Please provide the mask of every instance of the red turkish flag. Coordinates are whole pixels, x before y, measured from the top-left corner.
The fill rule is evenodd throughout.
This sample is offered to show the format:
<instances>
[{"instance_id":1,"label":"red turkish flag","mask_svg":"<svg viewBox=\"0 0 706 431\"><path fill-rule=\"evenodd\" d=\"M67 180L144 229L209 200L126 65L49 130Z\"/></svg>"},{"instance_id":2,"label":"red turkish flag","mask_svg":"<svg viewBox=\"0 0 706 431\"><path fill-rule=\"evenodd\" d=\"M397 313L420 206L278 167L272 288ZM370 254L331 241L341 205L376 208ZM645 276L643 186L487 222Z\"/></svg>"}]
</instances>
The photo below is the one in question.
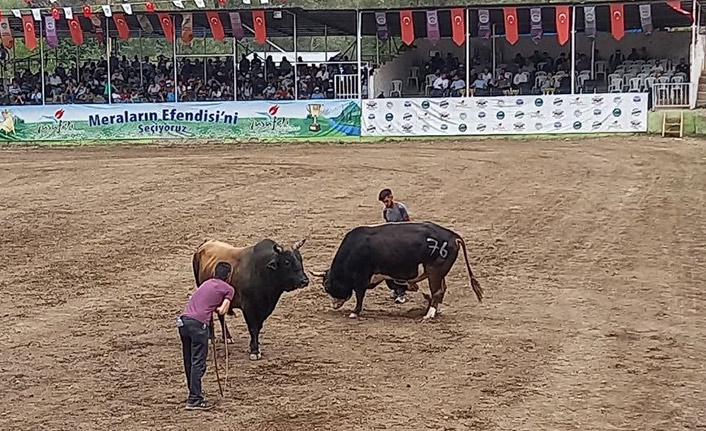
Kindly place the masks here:
<instances>
[{"instance_id":1,"label":"red turkish flag","mask_svg":"<svg viewBox=\"0 0 706 431\"><path fill-rule=\"evenodd\" d=\"M518 33L517 12L515 7L504 7L505 28L506 38L509 43L513 45L517 42L519 37Z\"/></svg>"},{"instance_id":2,"label":"red turkish flag","mask_svg":"<svg viewBox=\"0 0 706 431\"><path fill-rule=\"evenodd\" d=\"M175 34L171 17L168 13L157 13L166 39L171 42L174 42L175 38Z\"/></svg>"},{"instance_id":3,"label":"red turkish flag","mask_svg":"<svg viewBox=\"0 0 706 431\"><path fill-rule=\"evenodd\" d=\"M464 8L455 8L451 10L452 23L453 35L453 41L459 46L463 45L466 39L465 19L464 14Z\"/></svg>"},{"instance_id":4,"label":"red turkish flag","mask_svg":"<svg viewBox=\"0 0 706 431\"><path fill-rule=\"evenodd\" d=\"M123 13L113 13L112 17L116 25L120 38L125 40L129 40L129 28L127 22Z\"/></svg>"},{"instance_id":5,"label":"red turkish flag","mask_svg":"<svg viewBox=\"0 0 706 431\"><path fill-rule=\"evenodd\" d=\"M252 11L252 15L255 33L255 39L258 43L262 44L266 43L267 37L265 17L264 11L260 10L256 11Z\"/></svg>"},{"instance_id":6,"label":"red turkish flag","mask_svg":"<svg viewBox=\"0 0 706 431\"><path fill-rule=\"evenodd\" d=\"M569 27L570 15L569 6L558 6L555 8L556 16L556 25L558 41L560 45L564 45L569 39Z\"/></svg>"},{"instance_id":7,"label":"red turkish flag","mask_svg":"<svg viewBox=\"0 0 706 431\"><path fill-rule=\"evenodd\" d=\"M84 17L89 18L90 18L92 13L91 8L90 6L86 5L82 8L84 16Z\"/></svg>"},{"instance_id":8,"label":"red turkish flag","mask_svg":"<svg viewBox=\"0 0 706 431\"><path fill-rule=\"evenodd\" d=\"M404 10L399 12L400 16L400 21L402 41L408 45L412 45L415 39L413 18L412 11L408 10Z\"/></svg>"},{"instance_id":9,"label":"red turkish flag","mask_svg":"<svg viewBox=\"0 0 706 431\"><path fill-rule=\"evenodd\" d=\"M55 20L59 20L60 19L61 13L58 8L52 8L51 12L52 16Z\"/></svg>"},{"instance_id":10,"label":"red turkish flag","mask_svg":"<svg viewBox=\"0 0 706 431\"><path fill-rule=\"evenodd\" d=\"M150 12L154 12L155 11L155 7L154 3L150 2L146 2L148 3L145 3L146 10Z\"/></svg>"},{"instance_id":11,"label":"red turkish flag","mask_svg":"<svg viewBox=\"0 0 706 431\"><path fill-rule=\"evenodd\" d=\"M212 33L213 37L218 41L224 41L225 33L219 16L217 12L207 12L207 16L208 20Z\"/></svg>"},{"instance_id":12,"label":"red turkish flag","mask_svg":"<svg viewBox=\"0 0 706 431\"><path fill-rule=\"evenodd\" d=\"M72 19L68 20L67 21L71 34L72 39L75 44L79 46L84 43L84 35L79 21L78 20L78 16L74 15Z\"/></svg>"},{"instance_id":13,"label":"red turkish flag","mask_svg":"<svg viewBox=\"0 0 706 431\"><path fill-rule=\"evenodd\" d=\"M611 21L611 30L613 37L617 40L621 40L625 34L624 23L624 6L622 3L618 4L610 3Z\"/></svg>"},{"instance_id":14,"label":"red turkish flag","mask_svg":"<svg viewBox=\"0 0 706 431\"><path fill-rule=\"evenodd\" d=\"M25 39L25 44L27 48L31 51L37 48L37 41L36 39L34 23L32 15L22 15L23 26Z\"/></svg>"},{"instance_id":15,"label":"red turkish flag","mask_svg":"<svg viewBox=\"0 0 706 431\"><path fill-rule=\"evenodd\" d=\"M677 0L673 0L675 1L667 1L667 5L669 6L676 11L685 15L689 16L692 20L693 22L693 17L691 13L688 11L684 10L681 6L681 1Z\"/></svg>"}]
</instances>

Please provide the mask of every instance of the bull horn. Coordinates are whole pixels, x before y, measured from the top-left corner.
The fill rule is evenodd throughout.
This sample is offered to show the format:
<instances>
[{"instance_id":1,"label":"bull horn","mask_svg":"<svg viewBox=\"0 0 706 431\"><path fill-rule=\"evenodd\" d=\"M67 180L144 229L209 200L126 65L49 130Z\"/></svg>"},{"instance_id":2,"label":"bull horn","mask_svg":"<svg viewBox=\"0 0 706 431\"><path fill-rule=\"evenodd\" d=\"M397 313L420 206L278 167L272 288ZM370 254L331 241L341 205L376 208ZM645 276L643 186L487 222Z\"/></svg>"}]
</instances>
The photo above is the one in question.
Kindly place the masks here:
<instances>
[{"instance_id":1,"label":"bull horn","mask_svg":"<svg viewBox=\"0 0 706 431\"><path fill-rule=\"evenodd\" d=\"M310 271L311 275L315 277L323 278L325 276L326 272L327 271Z\"/></svg>"},{"instance_id":2,"label":"bull horn","mask_svg":"<svg viewBox=\"0 0 706 431\"><path fill-rule=\"evenodd\" d=\"M293 248L294 250L298 250L299 249L305 244L306 240L306 238L304 238L294 243Z\"/></svg>"}]
</instances>

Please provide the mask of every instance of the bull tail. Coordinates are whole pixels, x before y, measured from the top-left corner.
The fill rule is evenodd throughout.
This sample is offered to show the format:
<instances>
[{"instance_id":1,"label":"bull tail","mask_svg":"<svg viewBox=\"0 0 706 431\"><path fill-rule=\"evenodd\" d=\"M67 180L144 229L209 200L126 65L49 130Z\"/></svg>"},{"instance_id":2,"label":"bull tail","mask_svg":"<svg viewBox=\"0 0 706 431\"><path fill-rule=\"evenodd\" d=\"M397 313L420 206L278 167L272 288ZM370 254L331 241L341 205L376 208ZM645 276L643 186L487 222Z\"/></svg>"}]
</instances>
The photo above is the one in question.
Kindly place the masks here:
<instances>
[{"instance_id":1,"label":"bull tail","mask_svg":"<svg viewBox=\"0 0 706 431\"><path fill-rule=\"evenodd\" d=\"M457 246L462 249L463 253L468 276L470 281L470 284L478 300L481 304L484 293L483 289L478 281L473 274L469 261L465 241L459 236L457 236L456 241Z\"/></svg>"},{"instance_id":2,"label":"bull tail","mask_svg":"<svg viewBox=\"0 0 706 431\"><path fill-rule=\"evenodd\" d=\"M192 260L192 265L195 282L197 289L199 286L199 263L198 254L196 251L193 255Z\"/></svg>"},{"instance_id":3,"label":"bull tail","mask_svg":"<svg viewBox=\"0 0 706 431\"><path fill-rule=\"evenodd\" d=\"M199 278L200 274L199 272L200 264L199 255L199 251L203 245L204 244L210 240L206 239L197 247L197 251L193 253L192 260L192 265L193 271L196 287L197 289L199 286Z\"/></svg>"}]
</instances>

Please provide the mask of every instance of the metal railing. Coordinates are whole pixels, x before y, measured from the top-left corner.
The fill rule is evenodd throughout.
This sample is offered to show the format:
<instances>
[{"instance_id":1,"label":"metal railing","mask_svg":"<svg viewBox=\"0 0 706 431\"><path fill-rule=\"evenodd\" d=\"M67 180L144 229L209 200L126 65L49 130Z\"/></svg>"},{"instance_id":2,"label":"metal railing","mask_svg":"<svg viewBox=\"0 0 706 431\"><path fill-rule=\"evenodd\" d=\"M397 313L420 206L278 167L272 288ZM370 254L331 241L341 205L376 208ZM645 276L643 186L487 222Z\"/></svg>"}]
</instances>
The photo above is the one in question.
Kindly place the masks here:
<instances>
[{"instance_id":1,"label":"metal railing","mask_svg":"<svg viewBox=\"0 0 706 431\"><path fill-rule=\"evenodd\" d=\"M688 108L690 103L689 97L691 84L689 83L654 83L652 87L652 106L655 108Z\"/></svg>"},{"instance_id":2,"label":"metal railing","mask_svg":"<svg viewBox=\"0 0 706 431\"><path fill-rule=\"evenodd\" d=\"M336 75L334 83L334 98L339 99L343 99L358 98L358 76L355 74L345 74L343 75Z\"/></svg>"}]
</instances>

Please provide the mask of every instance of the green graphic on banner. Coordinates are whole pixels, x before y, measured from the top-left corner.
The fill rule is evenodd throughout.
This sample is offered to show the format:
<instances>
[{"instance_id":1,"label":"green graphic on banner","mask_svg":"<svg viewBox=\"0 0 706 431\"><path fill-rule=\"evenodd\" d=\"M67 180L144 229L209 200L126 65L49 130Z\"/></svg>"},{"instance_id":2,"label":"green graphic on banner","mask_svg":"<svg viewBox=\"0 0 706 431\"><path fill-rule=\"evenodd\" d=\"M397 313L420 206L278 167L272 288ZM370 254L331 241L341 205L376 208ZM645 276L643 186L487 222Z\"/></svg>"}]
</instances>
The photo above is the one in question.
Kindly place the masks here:
<instances>
[{"instance_id":1,"label":"green graphic on banner","mask_svg":"<svg viewBox=\"0 0 706 431\"><path fill-rule=\"evenodd\" d=\"M353 100L311 100L307 101L202 102L198 103L31 106L0 107L0 141L18 142L27 141L66 141L176 138L217 138L228 139L251 138L303 138L360 136L360 123L361 109L359 103Z\"/></svg>"}]
</instances>

